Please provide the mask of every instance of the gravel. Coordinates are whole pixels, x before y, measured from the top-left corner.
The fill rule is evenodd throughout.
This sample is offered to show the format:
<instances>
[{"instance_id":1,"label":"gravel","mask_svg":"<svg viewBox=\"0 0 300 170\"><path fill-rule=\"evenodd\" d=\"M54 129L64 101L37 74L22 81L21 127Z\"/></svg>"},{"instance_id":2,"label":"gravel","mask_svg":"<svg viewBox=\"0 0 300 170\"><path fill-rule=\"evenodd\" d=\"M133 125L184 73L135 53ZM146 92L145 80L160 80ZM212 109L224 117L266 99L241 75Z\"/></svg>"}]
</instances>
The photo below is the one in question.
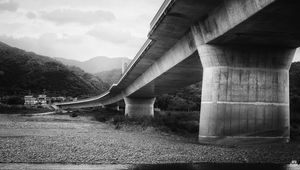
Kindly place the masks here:
<instances>
[{"instance_id":1,"label":"gravel","mask_svg":"<svg viewBox=\"0 0 300 170\"><path fill-rule=\"evenodd\" d=\"M145 129L137 127L124 127L120 129L116 129L113 125L97 122L88 117L78 117L72 118L67 115L58 115L36 116L31 117L11 115L0 115L0 162L5 163L47 163L114 164L132 164L143 163L147 164L158 163L181 163L208 162L261 163L289 163L293 160L300 161L300 143L278 144L268 144L235 147L217 146L202 145L198 144L195 138L188 138L162 132L150 127Z\"/></svg>"}]
</instances>

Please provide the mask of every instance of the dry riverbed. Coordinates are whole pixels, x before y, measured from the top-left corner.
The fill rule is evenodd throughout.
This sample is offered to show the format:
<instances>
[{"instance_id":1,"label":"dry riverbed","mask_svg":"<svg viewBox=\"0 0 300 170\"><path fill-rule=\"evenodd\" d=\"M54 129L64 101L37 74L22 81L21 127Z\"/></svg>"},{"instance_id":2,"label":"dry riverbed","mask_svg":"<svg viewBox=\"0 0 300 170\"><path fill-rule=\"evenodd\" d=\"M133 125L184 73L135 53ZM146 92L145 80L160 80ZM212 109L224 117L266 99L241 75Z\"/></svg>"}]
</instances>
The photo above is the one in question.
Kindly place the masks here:
<instances>
[{"instance_id":1,"label":"dry riverbed","mask_svg":"<svg viewBox=\"0 0 300 170\"><path fill-rule=\"evenodd\" d=\"M0 115L0 162L5 163L64 163L113 164L149 163L200 162L246 162L289 163L293 160L300 161L300 144L295 142L287 144L267 144L251 146L228 147L224 146L211 146L198 144L196 138L188 138L160 131L152 127L142 128L138 125L134 126L122 126L117 129L114 125L100 122L92 120L92 118L87 116L71 117L67 115L28 116L12 115Z\"/></svg>"}]
</instances>

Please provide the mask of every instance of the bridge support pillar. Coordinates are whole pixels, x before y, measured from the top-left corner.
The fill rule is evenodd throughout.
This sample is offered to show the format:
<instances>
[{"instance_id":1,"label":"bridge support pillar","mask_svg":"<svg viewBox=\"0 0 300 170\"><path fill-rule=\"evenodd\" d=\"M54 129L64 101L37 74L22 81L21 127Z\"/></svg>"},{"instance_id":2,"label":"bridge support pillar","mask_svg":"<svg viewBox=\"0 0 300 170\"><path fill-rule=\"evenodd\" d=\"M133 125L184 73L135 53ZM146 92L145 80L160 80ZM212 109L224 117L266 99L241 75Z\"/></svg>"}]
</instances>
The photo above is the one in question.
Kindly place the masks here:
<instances>
[{"instance_id":1,"label":"bridge support pillar","mask_svg":"<svg viewBox=\"0 0 300 170\"><path fill-rule=\"evenodd\" d=\"M134 118L154 117L154 106L155 98L138 98L126 97L124 98L125 104L125 115L129 117Z\"/></svg>"},{"instance_id":2,"label":"bridge support pillar","mask_svg":"<svg viewBox=\"0 0 300 170\"><path fill-rule=\"evenodd\" d=\"M228 144L238 142L238 143L265 142L277 140L282 141L288 141L290 136L289 94L289 69L296 49L280 47L246 46L229 46L207 45L198 45L198 51L203 68L202 101L200 114L199 137L199 141L205 143Z\"/></svg>"},{"instance_id":3,"label":"bridge support pillar","mask_svg":"<svg viewBox=\"0 0 300 170\"><path fill-rule=\"evenodd\" d=\"M119 105L110 106L108 105L105 106L104 104L102 107L104 109L109 109L113 110L120 111L120 109Z\"/></svg>"}]
</instances>

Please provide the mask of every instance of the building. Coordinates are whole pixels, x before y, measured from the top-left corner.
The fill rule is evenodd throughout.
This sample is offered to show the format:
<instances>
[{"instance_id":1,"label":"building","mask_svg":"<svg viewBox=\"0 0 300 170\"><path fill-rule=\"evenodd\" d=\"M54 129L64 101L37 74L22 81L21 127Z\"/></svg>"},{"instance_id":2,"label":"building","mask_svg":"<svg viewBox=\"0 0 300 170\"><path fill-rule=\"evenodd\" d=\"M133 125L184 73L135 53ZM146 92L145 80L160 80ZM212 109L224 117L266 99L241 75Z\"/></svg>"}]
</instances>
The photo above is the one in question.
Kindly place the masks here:
<instances>
[{"instance_id":1,"label":"building","mask_svg":"<svg viewBox=\"0 0 300 170\"><path fill-rule=\"evenodd\" d=\"M61 96L57 97L51 97L51 103L58 103L66 101L66 98Z\"/></svg>"},{"instance_id":2,"label":"building","mask_svg":"<svg viewBox=\"0 0 300 170\"><path fill-rule=\"evenodd\" d=\"M43 94L42 95L38 95L37 102L38 104L42 105L46 105L47 103L47 96Z\"/></svg>"},{"instance_id":3,"label":"building","mask_svg":"<svg viewBox=\"0 0 300 170\"><path fill-rule=\"evenodd\" d=\"M37 103L36 98L31 95L27 95L29 96L24 96L24 101L25 99L24 105L27 106L32 106L36 104Z\"/></svg>"}]
</instances>

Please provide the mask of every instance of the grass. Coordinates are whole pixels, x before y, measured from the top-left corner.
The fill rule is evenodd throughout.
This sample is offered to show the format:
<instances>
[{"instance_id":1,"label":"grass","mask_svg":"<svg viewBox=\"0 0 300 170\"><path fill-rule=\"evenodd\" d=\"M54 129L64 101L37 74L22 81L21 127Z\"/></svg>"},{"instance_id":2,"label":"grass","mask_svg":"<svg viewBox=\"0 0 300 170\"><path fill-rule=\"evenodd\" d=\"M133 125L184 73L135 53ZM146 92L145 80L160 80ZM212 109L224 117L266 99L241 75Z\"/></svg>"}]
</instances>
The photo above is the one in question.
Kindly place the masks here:
<instances>
[{"instance_id":1,"label":"grass","mask_svg":"<svg viewBox=\"0 0 300 170\"><path fill-rule=\"evenodd\" d=\"M100 122L108 123L114 125L117 130L125 126L130 125L138 125L145 129L148 127L153 127L161 131L168 132L172 132L179 135L183 136L196 137L198 136L199 126L199 111L192 112L176 111L167 111L155 112L154 118L149 119L142 118L142 119L126 117L122 111L118 111L107 109L103 109L97 108L99 109L93 109L87 110L85 109L80 111L80 114L85 114L93 116L94 119ZM300 141L300 119L295 119L295 118L291 120L291 141Z\"/></svg>"},{"instance_id":2,"label":"grass","mask_svg":"<svg viewBox=\"0 0 300 170\"><path fill-rule=\"evenodd\" d=\"M155 112L154 118L141 118L143 119L135 118L130 118L125 116L124 112L107 109L103 109L97 108L99 109L85 110L79 110L80 114L90 115L94 117L96 121L108 123L114 125L116 129L122 128L122 127L130 125L136 125L140 126L145 129L149 127L153 127L162 131L167 132L171 132L182 135L187 136L197 136L199 127L199 111L193 112L189 112L169 111Z\"/></svg>"},{"instance_id":3,"label":"grass","mask_svg":"<svg viewBox=\"0 0 300 170\"><path fill-rule=\"evenodd\" d=\"M52 111L54 111L46 108L28 108L22 105L10 105L0 104L0 114L25 114L42 113Z\"/></svg>"}]
</instances>

